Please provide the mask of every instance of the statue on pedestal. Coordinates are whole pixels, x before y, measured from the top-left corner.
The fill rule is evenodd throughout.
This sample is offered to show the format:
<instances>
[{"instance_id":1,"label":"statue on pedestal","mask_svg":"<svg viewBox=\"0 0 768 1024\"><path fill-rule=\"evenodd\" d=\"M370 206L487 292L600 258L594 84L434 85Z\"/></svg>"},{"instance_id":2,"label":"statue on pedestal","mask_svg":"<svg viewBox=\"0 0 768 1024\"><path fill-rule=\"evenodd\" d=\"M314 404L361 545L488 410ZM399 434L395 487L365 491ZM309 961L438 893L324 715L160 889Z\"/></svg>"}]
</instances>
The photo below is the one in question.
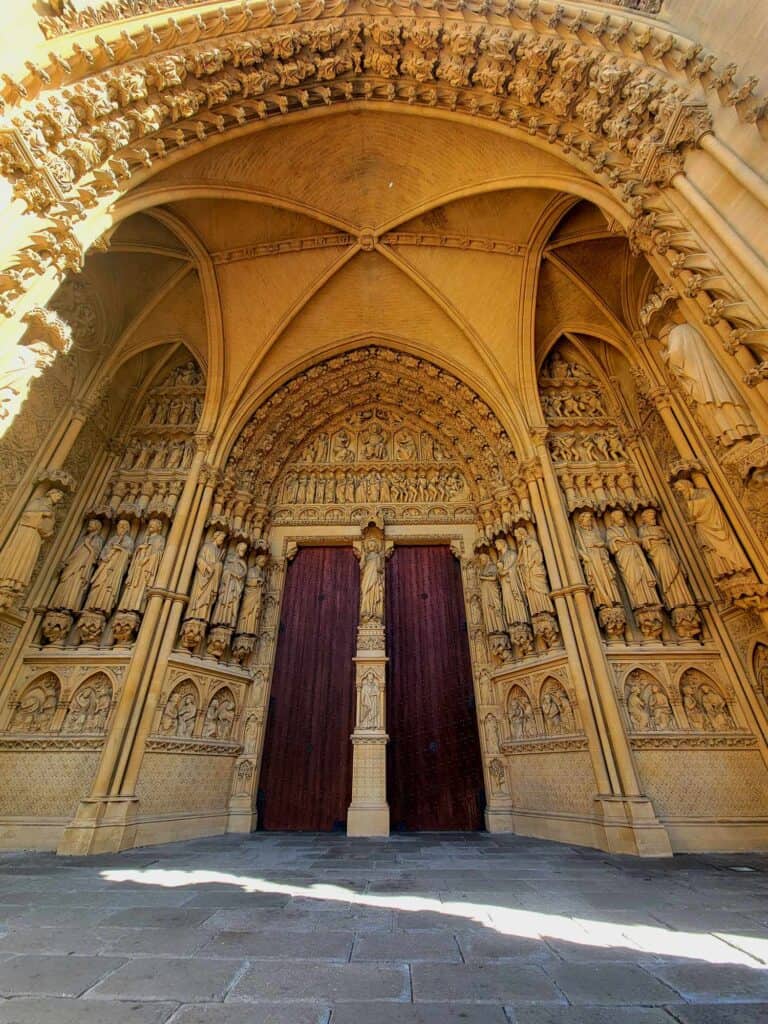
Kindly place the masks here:
<instances>
[{"instance_id":1,"label":"statue on pedestal","mask_svg":"<svg viewBox=\"0 0 768 1024\"><path fill-rule=\"evenodd\" d=\"M75 547L63 565L57 586L49 603L51 609L80 612L91 575L103 548L103 539L101 534L102 525L99 519L90 519L87 524L86 533Z\"/></svg>"},{"instance_id":2,"label":"statue on pedestal","mask_svg":"<svg viewBox=\"0 0 768 1024\"><path fill-rule=\"evenodd\" d=\"M660 338L663 348L663 359L687 396L696 403L698 413L705 427L725 446L730 446L741 440L757 436L759 430L738 389L709 349L705 340L696 328L687 323L668 324L662 330Z\"/></svg>"},{"instance_id":3,"label":"statue on pedestal","mask_svg":"<svg viewBox=\"0 0 768 1024\"><path fill-rule=\"evenodd\" d=\"M104 545L98 565L94 573L85 603L86 610L110 615L117 602L122 582L130 561L134 548L134 541L130 534L130 522L122 518L117 524L115 533Z\"/></svg>"},{"instance_id":4,"label":"statue on pedestal","mask_svg":"<svg viewBox=\"0 0 768 1024\"><path fill-rule=\"evenodd\" d=\"M240 601L245 584L248 569L245 557L248 547L245 542L241 542L236 545L235 549L228 554L223 567L217 601L213 609L212 622L216 625L233 628L237 620Z\"/></svg>"},{"instance_id":5,"label":"statue on pedestal","mask_svg":"<svg viewBox=\"0 0 768 1024\"><path fill-rule=\"evenodd\" d=\"M15 599L23 593L29 585L39 556L43 541L52 538L55 526L55 506L63 499L63 492L57 488L52 488L44 495L30 500L0 553L0 608L9 607Z\"/></svg>"}]
</instances>

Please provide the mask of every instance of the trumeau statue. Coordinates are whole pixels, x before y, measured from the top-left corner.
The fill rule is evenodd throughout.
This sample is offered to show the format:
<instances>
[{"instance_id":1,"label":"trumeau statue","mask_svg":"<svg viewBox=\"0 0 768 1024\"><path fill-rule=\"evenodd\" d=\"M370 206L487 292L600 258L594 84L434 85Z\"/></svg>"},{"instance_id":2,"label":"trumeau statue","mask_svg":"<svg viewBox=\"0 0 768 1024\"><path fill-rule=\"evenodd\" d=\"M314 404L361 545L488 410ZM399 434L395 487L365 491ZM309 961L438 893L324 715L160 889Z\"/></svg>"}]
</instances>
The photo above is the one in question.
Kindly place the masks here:
<instances>
[{"instance_id":1,"label":"trumeau statue","mask_svg":"<svg viewBox=\"0 0 768 1024\"><path fill-rule=\"evenodd\" d=\"M233 628L237 620L239 606L245 583L248 569L245 557L248 547L246 543L241 542L236 545L234 550L229 552L223 567L217 602L213 611L212 620L214 624Z\"/></svg>"},{"instance_id":2,"label":"trumeau statue","mask_svg":"<svg viewBox=\"0 0 768 1024\"><path fill-rule=\"evenodd\" d=\"M143 612L146 605L148 589L153 585L165 547L165 538L162 533L163 524L161 520L154 518L148 522L146 538L136 547L119 603L120 610L127 611Z\"/></svg>"},{"instance_id":3,"label":"trumeau statue","mask_svg":"<svg viewBox=\"0 0 768 1024\"><path fill-rule=\"evenodd\" d=\"M269 555L262 553L256 556L253 564L248 568L237 625L237 632L241 634L258 635L264 591L267 580L267 574L266 567Z\"/></svg>"},{"instance_id":4,"label":"trumeau statue","mask_svg":"<svg viewBox=\"0 0 768 1024\"><path fill-rule=\"evenodd\" d=\"M660 601L656 588L656 581L644 555L640 541L630 534L624 512L618 508L607 513L606 518L607 527L606 536L606 544L615 559L628 594L631 606L635 609L651 605L660 605Z\"/></svg>"},{"instance_id":5,"label":"trumeau statue","mask_svg":"<svg viewBox=\"0 0 768 1024\"><path fill-rule=\"evenodd\" d=\"M93 569L97 562L103 546L103 539L101 535L102 523L97 519L88 520L85 534L73 550L64 564L58 583L49 604L49 608L80 612Z\"/></svg>"},{"instance_id":6,"label":"trumeau statue","mask_svg":"<svg viewBox=\"0 0 768 1024\"><path fill-rule=\"evenodd\" d=\"M621 600L616 581L616 573L611 561L606 545L595 522L592 512L585 511L576 515L576 543L578 552L584 568L586 580L591 589L593 602L596 608L607 607L620 604Z\"/></svg>"},{"instance_id":7,"label":"trumeau statue","mask_svg":"<svg viewBox=\"0 0 768 1024\"><path fill-rule=\"evenodd\" d=\"M9 607L16 598L25 591L30 582L39 556L43 541L52 537L55 526L55 506L63 499L63 491L52 487L45 495L30 500L0 553L0 608Z\"/></svg>"},{"instance_id":8,"label":"trumeau statue","mask_svg":"<svg viewBox=\"0 0 768 1024\"><path fill-rule=\"evenodd\" d=\"M696 486L690 479L680 479L673 484L674 489L683 502L686 515L693 527L698 543L708 567L714 579L718 580L736 573L748 572L751 568L714 493L706 486Z\"/></svg>"},{"instance_id":9,"label":"trumeau statue","mask_svg":"<svg viewBox=\"0 0 768 1024\"><path fill-rule=\"evenodd\" d=\"M478 556L480 563L480 569L478 574L484 623L487 633L504 633L506 629L500 587L498 579L498 570L496 564L487 551L481 550Z\"/></svg>"},{"instance_id":10,"label":"trumeau statue","mask_svg":"<svg viewBox=\"0 0 768 1024\"><path fill-rule=\"evenodd\" d=\"M116 605L120 591L121 585L133 553L134 543L130 533L130 524L126 519L118 520L115 533L104 545L97 568L94 573L85 606L88 611L96 611L109 615Z\"/></svg>"},{"instance_id":11,"label":"trumeau statue","mask_svg":"<svg viewBox=\"0 0 768 1024\"><path fill-rule=\"evenodd\" d=\"M368 535L363 541L360 556L361 571L360 590L360 611L359 620L361 625L372 624L384 624L384 567L385 557L382 543L377 537Z\"/></svg>"},{"instance_id":12,"label":"trumeau statue","mask_svg":"<svg viewBox=\"0 0 768 1024\"><path fill-rule=\"evenodd\" d=\"M498 537L495 542L499 557L496 563L501 587L503 609L508 625L528 622L528 612L525 595L523 590L518 572L517 553L506 537Z\"/></svg>"},{"instance_id":13,"label":"trumeau statue","mask_svg":"<svg viewBox=\"0 0 768 1024\"><path fill-rule=\"evenodd\" d=\"M704 339L695 327L683 322L682 324L668 324L662 329L660 339L664 348L663 359L687 396L697 404L705 426L723 445L730 446L742 439L754 437L760 431L736 387L710 351Z\"/></svg>"},{"instance_id":14,"label":"trumeau statue","mask_svg":"<svg viewBox=\"0 0 768 1024\"><path fill-rule=\"evenodd\" d=\"M211 539L202 544L196 563L196 571L185 616L192 619L208 620L216 598L222 573L222 549L226 536L225 531L216 531Z\"/></svg>"}]
</instances>

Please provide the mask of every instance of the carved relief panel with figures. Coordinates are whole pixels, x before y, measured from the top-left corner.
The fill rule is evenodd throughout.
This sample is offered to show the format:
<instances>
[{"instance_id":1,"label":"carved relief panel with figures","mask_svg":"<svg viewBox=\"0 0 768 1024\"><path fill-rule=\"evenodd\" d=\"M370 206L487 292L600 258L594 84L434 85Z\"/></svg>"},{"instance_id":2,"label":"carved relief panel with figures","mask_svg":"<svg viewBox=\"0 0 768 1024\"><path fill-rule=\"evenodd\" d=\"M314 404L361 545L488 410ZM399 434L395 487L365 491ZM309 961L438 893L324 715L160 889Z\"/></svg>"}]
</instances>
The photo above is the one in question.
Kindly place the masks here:
<instances>
[{"instance_id":1,"label":"carved relief panel with figures","mask_svg":"<svg viewBox=\"0 0 768 1024\"><path fill-rule=\"evenodd\" d=\"M683 562L662 519L661 505L644 480L625 440L628 428L614 400L613 410L607 406L606 390L575 352L566 358L560 345L545 363L538 378L542 404L549 427L548 447L571 521L576 548L590 592L600 628L608 641L640 640L646 642L694 642L702 633L701 617Z\"/></svg>"},{"instance_id":2,"label":"carved relief panel with figures","mask_svg":"<svg viewBox=\"0 0 768 1024\"><path fill-rule=\"evenodd\" d=\"M173 517L195 450L194 431L202 409L205 387L202 375L195 362L189 361L176 367L149 391L128 436L119 461L100 494L87 513L82 531L63 563L41 627L43 641L54 646L129 646L134 641L163 555L168 524Z\"/></svg>"}]
</instances>

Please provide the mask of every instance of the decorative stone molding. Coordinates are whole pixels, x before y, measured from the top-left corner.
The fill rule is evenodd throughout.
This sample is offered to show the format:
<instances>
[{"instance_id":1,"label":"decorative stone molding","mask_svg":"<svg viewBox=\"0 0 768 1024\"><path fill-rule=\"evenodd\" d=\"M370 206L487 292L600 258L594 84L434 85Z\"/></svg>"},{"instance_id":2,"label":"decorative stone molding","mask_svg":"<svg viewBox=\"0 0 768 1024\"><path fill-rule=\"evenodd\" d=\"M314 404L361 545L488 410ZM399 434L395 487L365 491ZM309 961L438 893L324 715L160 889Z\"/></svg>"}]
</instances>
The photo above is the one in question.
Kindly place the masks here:
<instances>
[{"instance_id":1,"label":"decorative stone molding","mask_svg":"<svg viewBox=\"0 0 768 1024\"><path fill-rule=\"evenodd\" d=\"M566 753L587 750L589 745L587 739L582 737L571 738L567 737L552 737L535 742L507 740L501 746L501 750L505 755L512 756L539 754Z\"/></svg>"},{"instance_id":2,"label":"decorative stone molding","mask_svg":"<svg viewBox=\"0 0 768 1024\"><path fill-rule=\"evenodd\" d=\"M758 746L756 737L748 735L719 734L706 734L704 735L680 735L664 736L660 735L642 736L632 736L629 741L632 749L639 750L653 750L657 749L678 750L725 749L750 749Z\"/></svg>"},{"instance_id":3,"label":"decorative stone molding","mask_svg":"<svg viewBox=\"0 0 768 1024\"><path fill-rule=\"evenodd\" d=\"M6 81L8 103L24 101L24 112L2 129L3 166L32 210L52 216L52 226L32 238L3 277L10 303L27 288L30 277L48 268L79 267L83 255L70 224L105 197L126 189L134 174L188 142L246 123L318 105L373 100L441 107L495 120L547 140L617 190L635 220L630 236L639 251L654 249L672 260L685 250L689 255L680 287L690 288L697 275L695 254L700 247L659 194L682 169L685 146L696 145L712 124L701 86L754 121L766 114L762 100L752 104L753 81L732 89L735 68L716 73L715 58L691 42L642 22L561 5L546 19L539 13L538 0L523 0L499 9L471 0L459 22L439 19L427 8L417 20L390 11L388 18L361 12L347 0L333 0L320 22L293 7L234 5L201 15L181 13L167 24L147 25L108 44L99 35L45 67L33 66L25 83ZM702 307L715 322L725 317L733 327L751 327L748 296L733 294L727 279L714 274L701 290ZM53 79L72 88L38 100Z\"/></svg>"}]
</instances>

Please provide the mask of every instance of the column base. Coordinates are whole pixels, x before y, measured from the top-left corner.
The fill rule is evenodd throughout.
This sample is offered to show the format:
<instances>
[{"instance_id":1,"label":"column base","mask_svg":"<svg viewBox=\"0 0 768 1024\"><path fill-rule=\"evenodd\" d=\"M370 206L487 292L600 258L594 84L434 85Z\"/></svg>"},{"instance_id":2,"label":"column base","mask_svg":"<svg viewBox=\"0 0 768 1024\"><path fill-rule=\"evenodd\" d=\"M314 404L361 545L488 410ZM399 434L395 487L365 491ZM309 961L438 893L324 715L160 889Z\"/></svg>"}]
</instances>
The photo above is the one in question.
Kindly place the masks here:
<instances>
[{"instance_id":1,"label":"column base","mask_svg":"<svg viewBox=\"0 0 768 1024\"><path fill-rule=\"evenodd\" d=\"M235 797L230 800L228 808L227 833L250 833L256 831L258 823L258 815L253 805L252 798L248 797Z\"/></svg>"},{"instance_id":2,"label":"column base","mask_svg":"<svg viewBox=\"0 0 768 1024\"><path fill-rule=\"evenodd\" d=\"M388 804L373 804L369 805L352 803L349 807L347 821L347 835L351 837L388 837L390 833L390 816Z\"/></svg>"},{"instance_id":3,"label":"column base","mask_svg":"<svg viewBox=\"0 0 768 1024\"><path fill-rule=\"evenodd\" d=\"M57 850L57 854L67 856L80 856L92 854L119 852L134 847L137 829L136 816L139 801L136 796L124 797L91 798L81 800L74 817L65 830Z\"/></svg>"},{"instance_id":4,"label":"column base","mask_svg":"<svg viewBox=\"0 0 768 1024\"><path fill-rule=\"evenodd\" d=\"M648 857L669 857L673 855L670 839L666 829L657 817L651 801L647 797L597 796L595 801L598 814L602 821L607 852L619 854L627 854Z\"/></svg>"}]
</instances>

